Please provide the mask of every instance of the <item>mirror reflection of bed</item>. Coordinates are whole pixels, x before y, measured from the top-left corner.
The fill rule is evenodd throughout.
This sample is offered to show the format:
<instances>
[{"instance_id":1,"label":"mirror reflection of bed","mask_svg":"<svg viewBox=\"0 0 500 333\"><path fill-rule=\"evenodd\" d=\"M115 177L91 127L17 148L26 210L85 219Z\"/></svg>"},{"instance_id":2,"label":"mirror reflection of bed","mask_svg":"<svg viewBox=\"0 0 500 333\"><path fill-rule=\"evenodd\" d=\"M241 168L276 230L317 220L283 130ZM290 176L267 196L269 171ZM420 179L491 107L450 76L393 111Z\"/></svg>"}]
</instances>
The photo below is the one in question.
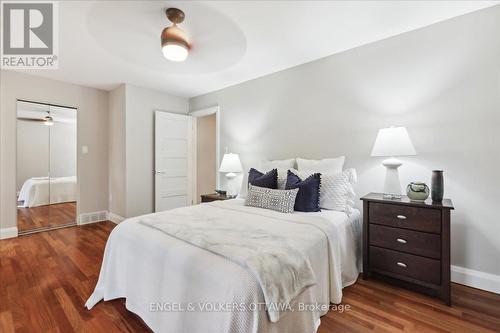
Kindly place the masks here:
<instances>
[{"instance_id":1,"label":"mirror reflection of bed","mask_svg":"<svg viewBox=\"0 0 500 333\"><path fill-rule=\"evenodd\" d=\"M76 174L77 136L76 109L72 108L19 100L17 104L17 177L16 181L17 199L17 221L19 234L46 230L76 224L77 179Z\"/></svg>"}]
</instances>

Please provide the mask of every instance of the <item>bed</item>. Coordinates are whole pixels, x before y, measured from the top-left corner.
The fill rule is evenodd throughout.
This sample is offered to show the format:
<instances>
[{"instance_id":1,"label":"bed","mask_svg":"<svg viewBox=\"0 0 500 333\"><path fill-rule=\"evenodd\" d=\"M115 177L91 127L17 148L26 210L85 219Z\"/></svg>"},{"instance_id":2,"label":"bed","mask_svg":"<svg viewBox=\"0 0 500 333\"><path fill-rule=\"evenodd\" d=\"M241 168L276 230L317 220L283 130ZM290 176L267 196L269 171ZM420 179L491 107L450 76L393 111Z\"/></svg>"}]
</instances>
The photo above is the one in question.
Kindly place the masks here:
<instances>
[{"instance_id":1,"label":"bed","mask_svg":"<svg viewBox=\"0 0 500 333\"><path fill-rule=\"evenodd\" d=\"M77 176L70 176L68 177L42 177L32 177L25 181L19 193L18 200L20 207L24 207L28 208L52 204L76 201Z\"/></svg>"},{"instance_id":2,"label":"bed","mask_svg":"<svg viewBox=\"0 0 500 333\"><path fill-rule=\"evenodd\" d=\"M85 305L89 310L99 302L125 297L126 308L140 316L154 332L220 333L225 332L316 332L320 322L320 317L326 313L330 303L339 304L342 297L342 288L355 282L359 273L360 261L360 214L356 209L348 215L342 212L325 210L319 212L286 214L244 205L244 200L235 199L201 204L128 219L119 224L111 233L107 243L99 278L94 291ZM209 220L222 218L235 224L253 223L257 227L279 233L286 237L301 229L309 238L308 244L297 249L307 258L314 273L315 284L304 289L292 300L294 311L280 312L279 320L271 321L269 309L261 305L266 303L263 286L259 282L258 276L242 264L163 232L160 227L163 221L182 215L204 216Z\"/></svg>"}]
</instances>

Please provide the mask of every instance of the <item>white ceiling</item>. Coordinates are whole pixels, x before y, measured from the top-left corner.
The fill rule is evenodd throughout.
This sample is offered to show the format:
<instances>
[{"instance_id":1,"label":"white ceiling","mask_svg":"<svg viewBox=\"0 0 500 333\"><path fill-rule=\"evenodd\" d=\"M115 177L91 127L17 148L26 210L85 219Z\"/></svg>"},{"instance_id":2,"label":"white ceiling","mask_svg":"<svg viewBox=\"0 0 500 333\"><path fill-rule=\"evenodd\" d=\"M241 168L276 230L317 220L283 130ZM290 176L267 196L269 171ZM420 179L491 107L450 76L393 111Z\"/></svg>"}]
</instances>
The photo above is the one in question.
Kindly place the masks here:
<instances>
[{"instance_id":1,"label":"white ceiling","mask_svg":"<svg viewBox=\"0 0 500 333\"><path fill-rule=\"evenodd\" d=\"M109 90L122 83L128 83L171 93L179 96L190 97L216 90L379 40L393 36L500 3L499 1L149 1L64 1L60 3L60 63L58 70L26 71L33 74L64 81ZM185 11L187 20L180 26L190 34L192 49L188 60L182 63L170 62L163 58L160 48L160 33L168 23L163 10L173 5Z\"/></svg>"}]
</instances>

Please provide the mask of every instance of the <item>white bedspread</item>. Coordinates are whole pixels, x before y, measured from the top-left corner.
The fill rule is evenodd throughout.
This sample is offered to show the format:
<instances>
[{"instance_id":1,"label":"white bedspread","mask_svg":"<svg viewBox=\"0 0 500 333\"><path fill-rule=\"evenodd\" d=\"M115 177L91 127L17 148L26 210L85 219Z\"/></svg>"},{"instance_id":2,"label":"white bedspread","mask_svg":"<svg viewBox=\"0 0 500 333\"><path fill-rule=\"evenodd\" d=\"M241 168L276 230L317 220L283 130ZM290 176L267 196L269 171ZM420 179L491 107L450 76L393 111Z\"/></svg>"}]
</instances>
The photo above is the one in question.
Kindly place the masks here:
<instances>
[{"instance_id":1,"label":"white bedspread","mask_svg":"<svg viewBox=\"0 0 500 333\"><path fill-rule=\"evenodd\" d=\"M294 312L283 312L279 321L272 324L267 315L262 290L255 276L246 268L221 256L197 247L140 223L143 218L160 217L162 213L154 214L126 220L114 229L109 237L97 286L86 304L89 309L101 300L126 297L126 308L137 314L156 332L207 332L315 332L319 323L319 317L327 312L325 308L301 311L300 305L340 303L342 295L342 287L354 283L358 275L359 259L359 211L348 217L344 212L324 211L316 213L296 213L289 215L243 205L243 200L236 199L204 205L218 208L223 212L232 212L236 217L234 223L238 223L238 216L252 214L257 223L268 223L269 227L281 229L284 235L297 224L319 219L332 226L327 234L314 232L315 238L307 248L300 249L309 260L316 279L316 285L307 288L294 300ZM296 222L283 220L283 216ZM190 210L196 207L185 207Z\"/></svg>"},{"instance_id":2,"label":"white bedspread","mask_svg":"<svg viewBox=\"0 0 500 333\"><path fill-rule=\"evenodd\" d=\"M50 181L48 177L34 177L25 181L19 193L18 201L24 201L21 207L34 207L51 204L76 201L76 190L77 180L76 176L72 176L68 177L50 177Z\"/></svg>"}]
</instances>

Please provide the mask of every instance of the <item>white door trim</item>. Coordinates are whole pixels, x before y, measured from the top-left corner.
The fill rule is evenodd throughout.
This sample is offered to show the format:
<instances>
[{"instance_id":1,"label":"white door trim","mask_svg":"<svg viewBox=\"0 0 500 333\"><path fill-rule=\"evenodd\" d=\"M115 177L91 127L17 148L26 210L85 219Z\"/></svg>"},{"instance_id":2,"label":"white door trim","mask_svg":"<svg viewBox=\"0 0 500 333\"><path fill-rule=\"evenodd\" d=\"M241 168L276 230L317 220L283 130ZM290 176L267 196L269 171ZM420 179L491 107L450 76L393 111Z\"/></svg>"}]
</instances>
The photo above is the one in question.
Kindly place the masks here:
<instances>
[{"instance_id":1,"label":"white door trim","mask_svg":"<svg viewBox=\"0 0 500 333\"><path fill-rule=\"evenodd\" d=\"M220 190L220 174L218 171L220 163L220 122L221 124L220 115L220 106L218 105L213 106L201 109L191 111L187 114L196 118L210 115L215 114L216 116L216 166L215 165L216 173L216 188ZM193 187L193 193L197 193L197 166L196 145L197 141L196 132L196 125L193 128L193 169L192 167L193 174L192 181Z\"/></svg>"}]
</instances>

